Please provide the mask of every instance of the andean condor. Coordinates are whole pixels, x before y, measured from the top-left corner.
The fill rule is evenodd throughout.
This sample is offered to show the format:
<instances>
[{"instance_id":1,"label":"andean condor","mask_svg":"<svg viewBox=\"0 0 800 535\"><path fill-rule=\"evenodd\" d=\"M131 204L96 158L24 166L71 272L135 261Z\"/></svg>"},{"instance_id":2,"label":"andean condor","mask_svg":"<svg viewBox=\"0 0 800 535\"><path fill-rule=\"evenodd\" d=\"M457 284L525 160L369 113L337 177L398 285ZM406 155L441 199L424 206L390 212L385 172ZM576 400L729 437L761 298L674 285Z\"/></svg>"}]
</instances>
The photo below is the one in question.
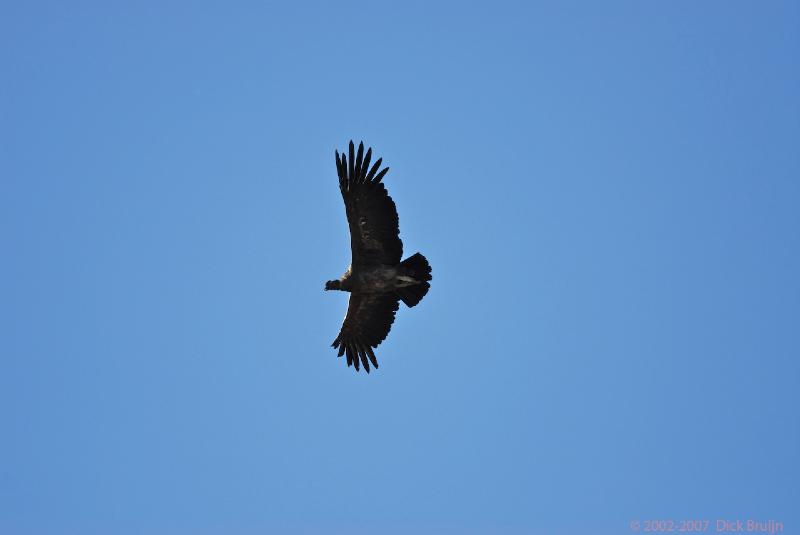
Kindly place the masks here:
<instances>
[{"instance_id":1,"label":"andean condor","mask_svg":"<svg viewBox=\"0 0 800 535\"><path fill-rule=\"evenodd\" d=\"M340 279L328 281L324 290L340 290L350 292L348 308L342 327L332 346L338 349L338 356L346 355L347 365L354 365L357 372L361 364L369 374L371 363L377 369L378 363L373 351L386 337L390 330L401 300L410 308L418 304L428 291L432 279L430 266L424 256L417 253L402 261L402 243L399 237L398 217L395 205L381 181L388 171L388 167L378 172L383 159L378 159L370 169L371 148L364 154L363 141L355 155L354 144L350 140L348 157L335 151L340 190L344 200L351 238L351 264Z\"/></svg>"}]
</instances>

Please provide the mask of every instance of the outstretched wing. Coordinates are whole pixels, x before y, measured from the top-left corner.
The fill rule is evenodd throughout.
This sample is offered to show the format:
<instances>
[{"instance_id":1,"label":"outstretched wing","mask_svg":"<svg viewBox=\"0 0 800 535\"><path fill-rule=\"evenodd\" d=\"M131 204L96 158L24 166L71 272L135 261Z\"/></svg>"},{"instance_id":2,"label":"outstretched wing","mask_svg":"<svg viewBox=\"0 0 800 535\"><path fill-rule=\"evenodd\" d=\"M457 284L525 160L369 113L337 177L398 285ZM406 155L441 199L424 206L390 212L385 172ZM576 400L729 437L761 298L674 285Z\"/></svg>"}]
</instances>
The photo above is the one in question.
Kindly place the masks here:
<instances>
[{"instance_id":1,"label":"outstretched wing","mask_svg":"<svg viewBox=\"0 0 800 535\"><path fill-rule=\"evenodd\" d=\"M372 152L370 147L364 156L363 143L359 144L357 155L355 154L354 145L350 140L349 149L349 162L345 154L340 155L336 150L336 162L340 188L345 204L351 237L352 267L379 264L397 265L402 259L402 243L399 237L398 217L395 204L380 181L388 171L388 167L378 172L382 159L378 159L373 166L369 168Z\"/></svg>"},{"instance_id":2,"label":"outstretched wing","mask_svg":"<svg viewBox=\"0 0 800 535\"><path fill-rule=\"evenodd\" d=\"M392 293L377 294L351 293L346 316L340 331L332 346L339 349L338 356L346 355L348 367L353 363L357 372L360 368L360 362L364 367L368 374L370 370L369 362L378 369L378 363L372 348L376 348L386 337L390 330L399 306L399 298Z\"/></svg>"}]
</instances>

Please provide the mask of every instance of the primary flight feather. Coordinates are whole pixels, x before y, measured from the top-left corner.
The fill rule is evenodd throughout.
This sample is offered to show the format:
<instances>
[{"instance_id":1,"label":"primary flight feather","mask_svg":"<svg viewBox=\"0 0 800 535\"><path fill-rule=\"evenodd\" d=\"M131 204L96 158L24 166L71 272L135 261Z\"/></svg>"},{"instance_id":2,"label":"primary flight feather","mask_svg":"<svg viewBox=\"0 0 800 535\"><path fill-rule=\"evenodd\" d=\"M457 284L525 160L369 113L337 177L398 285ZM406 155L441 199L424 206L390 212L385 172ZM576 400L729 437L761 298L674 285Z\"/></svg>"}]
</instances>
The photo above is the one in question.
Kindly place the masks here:
<instances>
[{"instance_id":1,"label":"primary flight feather","mask_svg":"<svg viewBox=\"0 0 800 535\"><path fill-rule=\"evenodd\" d=\"M410 308L419 303L430 289L431 268L424 256L417 253L402 261L402 242L399 237L398 217L395 204L381 181L388 171L388 167L381 169L382 159L378 159L370 168L372 149L365 150L361 142L356 153L354 143L350 140L348 156L335 152L336 164L340 190L344 200L351 238L351 265L340 279L326 282L325 290L340 290L350 292L348 310L340 331L332 346L338 349L338 356L346 355L347 365L359 370L361 366L369 373L371 364L377 369L378 363L373 350L388 336L401 300Z\"/></svg>"}]
</instances>

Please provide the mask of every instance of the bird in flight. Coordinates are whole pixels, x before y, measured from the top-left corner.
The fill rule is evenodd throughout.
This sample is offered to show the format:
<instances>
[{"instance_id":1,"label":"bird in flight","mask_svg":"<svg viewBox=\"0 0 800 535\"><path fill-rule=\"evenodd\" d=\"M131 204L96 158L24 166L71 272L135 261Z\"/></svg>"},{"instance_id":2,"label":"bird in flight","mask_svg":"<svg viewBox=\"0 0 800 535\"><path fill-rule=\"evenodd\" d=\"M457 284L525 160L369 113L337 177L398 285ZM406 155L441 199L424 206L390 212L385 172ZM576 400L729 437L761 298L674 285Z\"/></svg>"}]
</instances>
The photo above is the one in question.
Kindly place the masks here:
<instances>
[{"instance_id":1,"label":"bird in flight","mask_svg":"<svg viewBox=\"0 0 800 535\"><path fill-rule=\"evenodd\" d=\"M363 141L359 146L356 155L354 144L350 140L348 157L335 152L340 191L344 200L351 238L351 264L340 279L326 281L325 290L338 290L350 292L348 310L340 331L331 347L338 348L338 357L346 355L347 364L359 371L361 364L369 374L370 364L378 369L378 363L373 350L388 336L401 300L409 307L417 305L428 292L432 278L430 265L425 257L418 252L402 261L402 242L399 237L399 223L395 204L381 181L388 171L388 167L380 170L382 159L378 159L370 169L372 149L364 150Z\"/></svg>"}]
</instances>

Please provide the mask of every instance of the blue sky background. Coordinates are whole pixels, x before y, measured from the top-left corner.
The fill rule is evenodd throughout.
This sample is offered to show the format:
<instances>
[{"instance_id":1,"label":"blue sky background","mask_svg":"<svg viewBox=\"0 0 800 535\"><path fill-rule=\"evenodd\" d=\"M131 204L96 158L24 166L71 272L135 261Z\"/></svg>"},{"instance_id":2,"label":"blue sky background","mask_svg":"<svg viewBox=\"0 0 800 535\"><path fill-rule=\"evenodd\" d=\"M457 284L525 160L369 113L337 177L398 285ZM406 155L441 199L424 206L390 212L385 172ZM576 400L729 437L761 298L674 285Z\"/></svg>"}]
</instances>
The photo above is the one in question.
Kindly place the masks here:
<instances>
[{"instance_id":1,"label":"blue sky background","mask_svg":"<svg viewBox=\"0 0 800 535\"><path fill-rule=\"evenodd\" d=\"M780 520L789 532L800 530L798 379L800 299L800 9L795 2L680 2L453 3L233 3L3 2L0 17L0 534L496 533L628 533L635 519L736 519ZM406 255L421 250L433 264L433 289L417 309L401 309L374 374L353 373L330 347L346 309L346 294L322 292L324 281L341 275L349 261L349 238L332 155L351 139L364 140L392 168L385 181L398 206Z\"/></svg>"}]
</instances>

